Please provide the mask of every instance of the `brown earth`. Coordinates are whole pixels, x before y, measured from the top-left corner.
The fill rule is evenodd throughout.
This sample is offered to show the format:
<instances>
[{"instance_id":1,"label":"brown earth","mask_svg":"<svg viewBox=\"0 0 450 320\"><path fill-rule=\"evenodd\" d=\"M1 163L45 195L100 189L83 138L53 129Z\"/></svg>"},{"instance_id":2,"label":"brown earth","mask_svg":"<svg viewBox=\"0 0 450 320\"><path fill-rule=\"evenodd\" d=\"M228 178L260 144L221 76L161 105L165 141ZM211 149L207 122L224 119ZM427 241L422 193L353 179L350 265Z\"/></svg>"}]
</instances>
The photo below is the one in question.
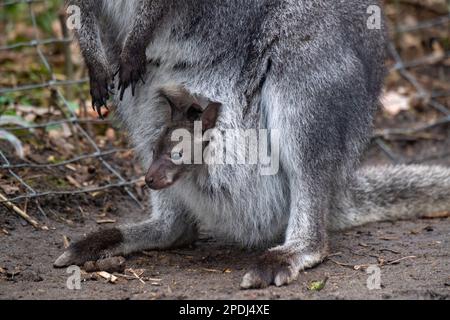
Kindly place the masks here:
<instances>
[{"instance_id":1,"label":"brown earth","mask_svg":"<svg viewBox=\"0 0 450 320\"><path fill-rule=\"evenodd\" d=\"M88 201L76 198L60 199L48 199L43 206L55 215L48 218L38 217L40 221L49 227L48 231L39 231L24 223L0 205L0 226L10 234L0 233L0 299L450 299L450 218L378 223L366 226L344 233L331 236L331 247L332 257L316 268L303 272L293 285L281 288L273 287L258 291L239 291L239 283L246 270L259 253L239 249L230 244L222 244L211 238L205 237L193 248L174 251L141 253L127 258L126 277L119 276L115 285L91 274L83 274L82 290L72 291L67 289L66 284L69 274L64 270L52 268L52 263L64 249L64 236L76 239L98 228L98 218L116 220L115 224L145 220L145 213L135 205L119 191L114 191L108 197L109 209L105 217L103 210L105 204L101 201ZM366 272L367 265L381 265L381 290L369 290L366 285L369 276ZM79 209L69 217L55 213L68 206L74 207L80 204ZM322 291L312 291L307 288L315 281L321 281L328 279ZM372 162L384 162L376 149L369 152Z\"/></svg>"}]
</instances>

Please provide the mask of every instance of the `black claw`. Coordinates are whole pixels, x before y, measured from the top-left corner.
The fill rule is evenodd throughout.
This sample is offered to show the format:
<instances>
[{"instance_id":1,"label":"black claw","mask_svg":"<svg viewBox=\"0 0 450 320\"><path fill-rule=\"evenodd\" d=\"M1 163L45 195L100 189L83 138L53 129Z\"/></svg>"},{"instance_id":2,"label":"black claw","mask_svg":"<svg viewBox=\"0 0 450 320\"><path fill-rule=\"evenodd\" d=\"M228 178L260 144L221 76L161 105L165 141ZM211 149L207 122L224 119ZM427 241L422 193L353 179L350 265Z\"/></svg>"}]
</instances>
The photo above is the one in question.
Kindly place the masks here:
<instances>
[{"instance_id":1,"label":"black claw","mask_svg":"<svg viewBox=\"0 0 450 320\"><path fill-rule=\"evenodd\" d=\"M131 86L132 88L132 96L134 97L135 96L136 82L132 82Z\"/></svg>"},{"instance_id":2,"label":"black claw","mask_svg":"<svg viewBox=\"0 0 450 320\"><path fill-rule=\"evenodd\" d=\"M113 74L112 81L114 81L116 76L120 73L121 67L119 66L116 72Z\"/></svg>"},{"instance_id":3,"label":"black claw","mask_svg":"<svg viewBox=\"0 0 450 320\"><path fill-rule=\"evenodd\" d=\"M104 120L104 117L102 113L102 106L105 106L105 104L100 104L102 105L99 105L95 108L98 110L96 110L100 119L103 120Z\"/></svg>"},{"instance_id":4,"label":"black claw","mask_svg":"<svg viewBox=\"0 0 450 320\"><path fill-rule=\"evenodd\" d=\"M94 73L90 74L91 78L91 91L90 91L92 99L92 107L94 111L98 114L101 119L104 119L102 112L102 107L106 107L107 102L112 94L115 94L110 90L111 82L108 80L112 77L106 72L101 73Z\"/></svg>"},{"instance_id":5,"label":"black claw","mask_svg":"<svg viewBox=\"0 0 450 320\"><path fill-rule=\"evenodd\" d=\"M123 99L126 88L124 86L121 88L120 97L121 102Z\"/></svg>"},{"instance_id":6,"label":"black claw","mask_svg":"<svg viewBox=\"0 0 450 320\"><path fill-rule=\"evenodd\" d=\"M144 85L146 84L145 80L142 73L141 75L140 73L140 79Z\"/></svg>"},{"instance_id":7,"label":"black claw","mask_svg":"<svg viewBox=\"0 0 450 320\"><path fill-rule=\"evenodd\" d=\"M138 62L143 59L134 59L130 62L124 57L131 56L135 57L140 55L132 54L134 55L124 55L120 64L118 73L119 75L118 88L120 95L120 100L123 100L124 95L126 90L131 86L131 91L133 96L135 96L137 87L140 80L145 84L144 76L145 70L145 62L142 63Z\"/></svg>"}]
</instances>

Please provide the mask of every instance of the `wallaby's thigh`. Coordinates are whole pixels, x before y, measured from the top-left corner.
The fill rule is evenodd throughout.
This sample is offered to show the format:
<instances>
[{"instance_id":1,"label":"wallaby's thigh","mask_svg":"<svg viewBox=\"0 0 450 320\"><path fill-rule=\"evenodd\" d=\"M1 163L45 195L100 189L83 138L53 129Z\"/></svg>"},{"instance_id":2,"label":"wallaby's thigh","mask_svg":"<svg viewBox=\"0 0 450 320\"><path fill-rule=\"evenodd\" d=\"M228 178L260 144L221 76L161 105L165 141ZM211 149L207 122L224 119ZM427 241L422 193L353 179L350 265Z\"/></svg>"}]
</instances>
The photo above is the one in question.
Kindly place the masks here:
<instances>
[{"instance_id":1,"label":"wallaby's thigh","mask_svg":"<svg viewBox=\"0 0 450 320\"><path fill-rule=\"evenodd\" d=\"M298 276L299 271L320 263L327 255L327 224L330 207L338 190L346 187L346 181L356 164L370 131L373 108L368 101L373 101L373 97L368 97L365 70L362 64L351 51L335 49L333 54L324 58L322 49L317 51L317 43L309 44L310 48L303 46L300 54L294 40L279 47L278 55L272 57L272 67L262 91L262 110L267 114L267 124L270 129L279 129L281 134L280 157L281 165L289 180L290 209L288 225L284 244L268 251L244 278L242 287L247 288L263 287L271 284L282 285L288 284Z\"/></svg>"}]
</instances>

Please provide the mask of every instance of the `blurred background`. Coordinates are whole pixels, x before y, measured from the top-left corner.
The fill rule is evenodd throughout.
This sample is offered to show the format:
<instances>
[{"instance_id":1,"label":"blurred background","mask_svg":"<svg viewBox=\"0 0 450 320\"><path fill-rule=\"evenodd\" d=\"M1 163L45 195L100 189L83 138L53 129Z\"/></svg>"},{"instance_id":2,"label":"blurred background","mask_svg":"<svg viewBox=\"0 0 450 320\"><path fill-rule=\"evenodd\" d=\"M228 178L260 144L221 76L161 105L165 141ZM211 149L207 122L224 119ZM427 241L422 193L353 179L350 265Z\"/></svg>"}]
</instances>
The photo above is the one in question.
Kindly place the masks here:
<instances>
[{"instance_id":1,"label":"blurred background","mask_svg":"<svg viewBox=\"0 0 450 320\"><path fill-rule=\"evenodd\" d=\"M0 4L0 202L38 228L46 227L51 220L66 223L83 222L90 214L99 223L113 223L118 201L139 208L145 195L141 171L134 158L133 151L127 148L126 136L109 115L103 122L91 108L86 69L71 35L65 27L61 0L33 0L27 1L3 0ZM399 0L384 2L384 8L390 24L389 73L383 98L383 109L377 114L375 135L365 158L366 163L374 164L401 163L450 163L450 2L446 0ZM8 233L9 223L0 214L0 232ZM7 209L0 205L0 212Z\"/></svg>"}]
</instances>

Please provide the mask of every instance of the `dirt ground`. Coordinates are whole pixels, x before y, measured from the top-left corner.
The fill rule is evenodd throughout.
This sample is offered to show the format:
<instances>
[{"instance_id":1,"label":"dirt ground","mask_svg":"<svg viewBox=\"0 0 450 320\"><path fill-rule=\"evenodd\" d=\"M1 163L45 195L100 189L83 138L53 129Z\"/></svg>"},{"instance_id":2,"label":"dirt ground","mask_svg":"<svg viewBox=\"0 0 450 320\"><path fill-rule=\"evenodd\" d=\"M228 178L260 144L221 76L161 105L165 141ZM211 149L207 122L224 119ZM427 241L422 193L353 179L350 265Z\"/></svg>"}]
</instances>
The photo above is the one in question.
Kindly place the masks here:
<instances>
[{"instance_id":1,"label":"dirt ground","mask_svg":"<svg viewBox=\"0 0 450 320\"><path fill-rule=\"evenodd\" d=\"M320 266L302 273L293 285L281 288L272 287L265 290L239 291L239 283L246 270L259 252L251 252L239 249L230 244L222 244L206 236L193 248L163 252L146 252L128 257L124 275L118 275L118 280L113 284L93 274L82 274L81 290L68 290L66 284L69 275L65 269L54 269L51 263L63 252L65 235L74 240L98 228L98 215L80 213L69 219L40 218L51 230L41 231L24 224L3 207L0 207L0 224L9 234L0 233L0 299L450 299L450 218L377 223L339 234L331 236L331 257ZM107 218L114 220L116 224L139 221L145 218L145 214L122 195L118 194L111 199L115 209L109 211ZM381 290L371 290L367 288L367 265L381 265ZM313 282L327 280L325 287L320 291L308 290ZM52 204L50 199L49 206L62 207L65 203L55 200ZM98 208L93 207L91 212L100 212ZM65 205L74 205L68 201Z\"/></svg>"},{"instance_id":2,"label":"dirt ground","mask_svg":"<svg viewBox=\"0 0 450 320\"><path fill-rule=\"evenodd\" d=\"M331 257L320 266L302 273L297 281L288 287L249 291L238 290L241 278L260 252L251 252L239 249L230 244L223 244L206 235L192 248L174 251L140 253L127 258L126 270L114 284L94 274L82 274L81 290L71 291L66 286L69 275L65 269L54 269L51 264L64 251L64 237L76 240L97 229L127 223L138 222L146 218L146 213L130 200L122 190L110 190L105 194L95 197L87 195L44 199L39 202L48 214L45 218L35 211L33 216L49 227L48 231L36 230L22 221L4 207L0 205L0 299L450 299L450 218L376 223L343 233L331 235ZM419 159L441 154L450 149L450 132L449 124L429 132L436 140L422 139L391 141L390 145L397 154ZM368 265L379 265L381 269L381 290L369 290L367 286L369 276L366 269ZM378 147L373 146L366 154L365 164L375 165L391 163ZM322 291L309 290L312 283L327 280ZM436 157L440 159L425 163L450 165L450 158ZM385 119L377 119L386 126L391 126ZM403 123L407 126L407 119L400 119L396 124Z\"/></svg>"}]
</instances>

